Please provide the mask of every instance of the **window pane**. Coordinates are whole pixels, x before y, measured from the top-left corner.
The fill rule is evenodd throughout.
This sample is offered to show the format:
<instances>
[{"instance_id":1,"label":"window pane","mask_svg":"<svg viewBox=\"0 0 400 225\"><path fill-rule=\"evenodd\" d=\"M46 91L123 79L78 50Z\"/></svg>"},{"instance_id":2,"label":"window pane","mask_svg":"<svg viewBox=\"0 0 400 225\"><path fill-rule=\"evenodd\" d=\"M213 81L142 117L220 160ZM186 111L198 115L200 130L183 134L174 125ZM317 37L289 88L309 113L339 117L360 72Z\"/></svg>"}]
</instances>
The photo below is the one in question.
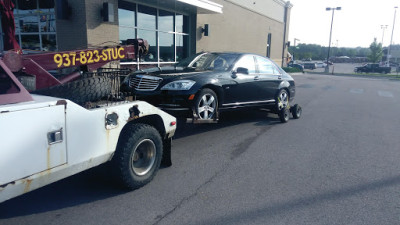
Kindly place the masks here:
<instances>
[{"instance_id":1,"label":"window pane","mask_svg":"<svg viewBox=\"0 0 400 225\"><path fill-rule=\"evenodd\" d=\"M254 57L250 55L247 55L243 57L237 62L235 68L240 67L247 68L249 71L249 73L255 73L256 71L255 63L254 61Z\"/></svg>"},{"instance_id":2,"label":"window pane","mask_svg":"<svg viewBox=\"0 0 400 225\"><path fill-rule=\"evenodd\" d=\"M155 30L156 28L156 18L157 10L154 8L149 7L140 5L138 7L138 22L137 26L141 28L152 30Z\"/></svg>"},{"instance_id":3,"label":"window pane","mask_svg":"<svg viewBox=\"0 0 400 225\"><path fill-rule=\"evenodd\" d=\"M37 9L37 0L19 0L17 1L19 12L20 13L33 13L33 10L36 9Z\"/></svg>"},{"instance_id":4,"label":"window pane","mask_svg":"<svg viewBox=\"0 0 400 225\"><path fill-rule=\"evenodd\" d=\"M136 38L135 29L133 28L119 27L119 39L121 44L126 44L127 39L134 39Z\"/></svg>"},{"instance_id":5,"label":"window pane","mask_svg":"<svg viewBox=\"0 0 400 225\"><path fill-rule=\"evenodd\" d=\"M141 38L147 40L150 46L148 55L147 55L141 59L144 61L147 62L155 62L157 61L157 57L156 32L154 31L150 31L137 29L138 34L138 38Z\"/></svg>"},{"instance_id":6,"label":"window pane","mask_svg":"<svg viewBox=\"0 0 400 225\"><path fill-rule=\"evenodd\" d=\"M176 32L182 33L186 33L187 35L188 31L188 27L189 21L188 17L180 14L176 14Z\"/></svg>"},{"instance_id":7,"label":"window pane","mask_svg":"<svg viewBox=\"0 0 400 225\"><path fill-rule=\"evenodd\" d=\"M22 44L22 48L24 49L31 50L40 50L40 44L39 35L21 35Z\"/></svg>"},{"instance_id":8,"label":"window pane","mask_svg":"<svg viewBox=\"0 0 400 225\"><path fill-rule=\"evenodd\" d=\"M42 35L42 47L44 51L53 51L57 50L56 41L56 35L52 34L48 34L46 35Z\"/></svg>"},{"instance_id":9,"label":"window pane","mask_svg":"<svg viewBox=\"0 0 400 225\"><path fill-rule=\"evenodd\" d=\"M160 46L160 61L163 62L173 62L175 61L174 56L174 34L159 32Z\"/></svg>"},{"instance_id":10,"label":"window pane","mask_svg":"<svg viewBox=\"0 0 400 225\"><path fill-rule=\"evenodd\" d=\"M119 24L121 26L135 27L135 8L134 8L131 10L123 9L119 8L118 10L118 14Z\"/></svg>"},{"instance_id":11,"label":"window pane","mask_svg":"<svg viewBox=\"0 0 400 225\"><path fill-rule=\"evenodd\" d=\"M276 72L274 68L274 66L268 59L260 57L257 57L257 60L259 69L259 73L268 74L276 74Z\"/></svg>"},{"instance_id":12,"label":"window pane","mask_svg":"<svg viewBox=\"0 0 400 225\"><path fill-rule=\"evenodd\" d=\"M178 62L182 60L183 59L188 57L188 52L187 47L188 45L189 35L183 35L177 34L176 37L176 61Z\"/></svg>"},{"instance_id":13,"label":"window pane","mask_svg":"<svg viewBox=\"0 0 400 225\"><path fill-rule=\"evenodd\" d=\"M19 19L19 25L21 32L37 32L39 31L38 24L38 16L29 16L22 15Z\"/></svg>"},{"instance_id":14,"label":"window pane","mask_svg":"<svg viewBox=\"0 0 400 225\"><path fill-rule=\"evenodd\" d=\"M169 12L161 10L159 10L158 30L161 31L169 31L173 32L174 30L173 17L174 19L174 13Z\"/></svg>"},{"instance_id":15,"label":"window pane","mask_svg":"<svg viewBox=\"0 0 400 225\"><path fill-rule=\"evenodd\" d=\"M45 15L41 15L40 18L40 28L42 32L56 32L56 22L54 13L53 15L52 15L49 14Z\"/></svg>"},{"instance_id":16,"label":"window pane","mask_svg":"<svg viewBox=\"0 0 400 225\"><path fill-rule=\"evenodd\" d=\"M54 0L39 0L39 8L41 13L48 13L50 12L54 13L55 4L54 6Z\"/></svg>"}]
</instances>

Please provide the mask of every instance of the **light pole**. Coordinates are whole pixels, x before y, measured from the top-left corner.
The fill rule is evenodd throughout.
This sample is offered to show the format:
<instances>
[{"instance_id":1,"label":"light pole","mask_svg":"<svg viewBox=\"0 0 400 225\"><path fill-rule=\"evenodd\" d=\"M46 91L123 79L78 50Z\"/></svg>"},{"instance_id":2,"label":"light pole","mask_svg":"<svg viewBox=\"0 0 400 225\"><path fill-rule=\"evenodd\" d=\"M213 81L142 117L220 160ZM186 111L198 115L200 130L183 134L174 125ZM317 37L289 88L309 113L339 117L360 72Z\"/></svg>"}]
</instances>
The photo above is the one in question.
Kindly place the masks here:
<instances>
[{"instance_id":1,"label":"light pole","mask_svg":"<svg viewBox=\"0 0 400 225\"><path fill-rule=\"evenodd\" d=\"M328 7L327 6L326 11L331 11L332 9L332 16L330 32L329 43L327 59L326 65L327 64L325 68L325 73L329 73L329 59L331 43L332 31L334 15L335 10L341 10L341 7L332 8Z\"/></svg>"},{"instance_id":2,"label":"light pole","mask_svg":"<svg viewBox=\"0 0 400 225\"><path fill-rule=\"evenodd\" d=\"M294 39L293 53L293 64L295 60L294 54L295 55L294 53L296 49L296 41L301 41L299 39L295 38Z\"/></svg>"},{"instance_id":3,"label":"light pole","mask_svg":"<svg viewBox=\"0 0 400 225\"><path fill-rule=\"evenodd\" d=\"M393 8L395 9L394 13L394 17L392 31L390 43L388 47L387 63L389 67L390 65L390 58L391 58L390 53L393 37L394 28L395 24L396 16L396 12L398 7L396 6Z\"/></svg>"},{"instance_id":4,"label":"light pole","mask_svg":"<svg viewBox=\"0 0 400 225\"><path fill-rule=\"evenodd\" d=\"M382 41L381 42L383 48L383 46L384 35L385 29L387 29L388 25L381 25L382 33L383 31L382 36Z\"/></svg>"}]
</instances>

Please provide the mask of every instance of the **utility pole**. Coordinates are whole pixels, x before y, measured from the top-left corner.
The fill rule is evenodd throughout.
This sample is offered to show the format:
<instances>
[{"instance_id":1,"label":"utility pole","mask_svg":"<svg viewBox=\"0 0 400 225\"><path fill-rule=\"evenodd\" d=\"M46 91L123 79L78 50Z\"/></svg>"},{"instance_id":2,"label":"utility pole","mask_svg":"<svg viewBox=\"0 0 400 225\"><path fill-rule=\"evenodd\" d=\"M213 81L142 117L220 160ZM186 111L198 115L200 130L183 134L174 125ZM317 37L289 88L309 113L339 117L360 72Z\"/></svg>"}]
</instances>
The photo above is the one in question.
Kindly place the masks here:
<instances>
[{"instance_id":1,"label":"utility pole","mask_svg":"<svg viewBox=\"0 0 400 225\"><path fill-rule=\"evenodd\" d=\"M399 7L395 6L394 9L395 9L394 14L393 24L391 38L390 43L388 47L387 63L390 67L390 59L391 57L390 52L393 39L393 35L395 24L396 16L397 8Z\"/></svg>"},{"instance_id":2,"label":"utility pole","mask_svg":"<svg viewBox=\"0 0 400 225\"><path fill-rule=\"evenodd\" d=\"M327 6L326 11L331 11L332 9L332 16L330 32L329 42L328 53L326 63L327 64L325 68L325 73L329 73L329 60L331 44L332 31L334 15L335 10L341 10L341 7L332 8L328 7Z\"/></svg>"}]
</instances>

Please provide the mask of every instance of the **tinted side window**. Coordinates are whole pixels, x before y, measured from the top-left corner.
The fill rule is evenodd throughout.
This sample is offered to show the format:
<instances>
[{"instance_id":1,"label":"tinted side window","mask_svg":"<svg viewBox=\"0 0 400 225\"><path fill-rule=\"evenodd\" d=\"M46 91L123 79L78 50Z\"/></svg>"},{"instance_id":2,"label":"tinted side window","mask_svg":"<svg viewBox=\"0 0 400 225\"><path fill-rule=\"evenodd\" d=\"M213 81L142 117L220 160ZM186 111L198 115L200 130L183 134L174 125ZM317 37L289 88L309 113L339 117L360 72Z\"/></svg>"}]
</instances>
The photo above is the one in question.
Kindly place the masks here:
<instances>
[{"instance_id":1,"label":"tinted side window","mask_svg":"<svg viewBox=\"0 0 400 225\"><path fill-rule=\"evenodd\" d=\"M276 67L269 59L261 57L256 57L258 65L259 73L264 74L280 74Z\"/></svg>"},{"instance_id":2,"label":"tinted side window","mask_svg":"<svg viewBox=\"0 0 400 225\"><path fill-rule=\"evenodd\" d=\"M254 59L254 57L250 55L245 55L247 56L244 56L240 59L239 60L236 64L235 68L241 67L246 68L248 69L250 74L256 72L256 67Z\"/></svg>"}]
</instances>

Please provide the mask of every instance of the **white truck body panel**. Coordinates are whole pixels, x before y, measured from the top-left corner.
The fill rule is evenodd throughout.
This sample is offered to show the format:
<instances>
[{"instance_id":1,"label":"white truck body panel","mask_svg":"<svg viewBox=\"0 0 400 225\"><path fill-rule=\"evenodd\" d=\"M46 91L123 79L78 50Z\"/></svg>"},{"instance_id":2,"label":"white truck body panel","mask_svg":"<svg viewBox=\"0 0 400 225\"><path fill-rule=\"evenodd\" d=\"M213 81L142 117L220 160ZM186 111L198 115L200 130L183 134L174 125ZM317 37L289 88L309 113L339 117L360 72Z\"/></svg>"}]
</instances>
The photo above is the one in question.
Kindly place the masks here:
<instances>
[{"instance_id":1,"label":"white truck body panel","mask_svg":"<svg viewBox=\"0 0 400 225\"><path fill-rule=\"evenodd\" d=\"M33 95L34 101L0 106L0 153L0 202L46 185L98 165L110 160L115 150L121 131L126 124L135 119L151 115L159 116L162 120L167 138L171 138L174 134L176 126L174 117L155 107L145 102L139 101L116 103L88 110L70 101L51 97ZM141 113L133 117L130 108L136 108ZM111 124L106 122L107 115L112 115L115 120ZM52 140L56 142L48 144ZM54 135L49 137L49 133Z\"/></svg>"},{"instance_id":2,"label":"white truck body panel","mask_svg":"<svg viewBox=\"0 0 400 225\"><path fill-rule=\"evenodd\" d=\"M4 184L60 165L66 163L67 159L66 154L66 141L49 144L47 136L49 132L60 131L63 139L65 128L65 113L63 105L54 105L49 107L41 107L0 114L0 133L5 139L0 142L0 184Z\"/></svg>"}]
</instances>

